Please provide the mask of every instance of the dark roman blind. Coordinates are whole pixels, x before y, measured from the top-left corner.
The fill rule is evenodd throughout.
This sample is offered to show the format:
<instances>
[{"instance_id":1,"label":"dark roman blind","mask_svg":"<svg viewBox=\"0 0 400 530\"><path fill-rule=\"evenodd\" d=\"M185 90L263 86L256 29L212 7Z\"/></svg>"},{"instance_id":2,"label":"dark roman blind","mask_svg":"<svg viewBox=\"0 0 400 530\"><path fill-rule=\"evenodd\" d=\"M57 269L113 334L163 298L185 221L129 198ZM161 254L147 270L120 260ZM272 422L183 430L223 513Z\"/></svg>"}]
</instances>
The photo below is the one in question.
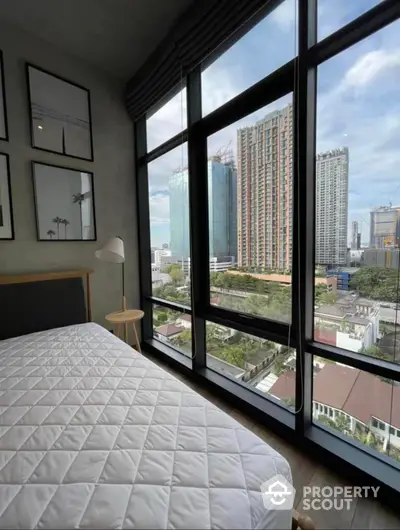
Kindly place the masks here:
<instances>
[{"instance_id":1,"label":"dark roman blind","mask_svg":"<svg viewBox=\"0 0 400 530\"><path fill-rule=\"evenodd\" d=\"M126 103L128 111L132 119L136 120L175 88L181 81L182 77L207 58L210 58L217 48L221 46L229 47L232 38L238 38L267 13L281 3L282 0L196 0L192 5L178 21L164 40L146 62L128 83L126 91Z\"/></svg>"}]
</instances>

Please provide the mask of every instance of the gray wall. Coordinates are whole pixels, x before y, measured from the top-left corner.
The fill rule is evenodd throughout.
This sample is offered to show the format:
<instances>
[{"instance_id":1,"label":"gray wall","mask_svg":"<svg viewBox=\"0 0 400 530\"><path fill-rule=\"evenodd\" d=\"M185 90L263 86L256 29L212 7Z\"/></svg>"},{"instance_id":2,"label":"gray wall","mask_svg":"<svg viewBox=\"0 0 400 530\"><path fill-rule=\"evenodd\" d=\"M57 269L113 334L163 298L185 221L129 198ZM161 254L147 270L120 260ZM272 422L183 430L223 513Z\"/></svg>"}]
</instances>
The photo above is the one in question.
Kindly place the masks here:
<instances>
[{"instance_id":1,"label":"gray wall","mask_svg":"<svg viewBox=\"0 0 400 530\"><path fill-rule=\"evenodd\" d=\"M125 240L126 266L126 293L129 307L138 307L139 298L136 209L134 172L133 127L123 105L123 84L79 60L19 29L0 23L0 48L3 52L9 135L9 142L0 141L0 152L10 154L11 182L14 216L15 241L0 241L0 274L12 274L83 268L93 268L92 283L92 298L93 320L101 324L105 324L104 315L119 308L121 303L121 277L120 266L98 261L93 254L110 236L119 235ZM27 86L25 72L25 60L90 89L91 101L94 153L94 163L32 149L30 139ZM38 161L94 173L94 184L97 233L97 242L37 242L30 160Z\"/></svg>"}]
</instances>

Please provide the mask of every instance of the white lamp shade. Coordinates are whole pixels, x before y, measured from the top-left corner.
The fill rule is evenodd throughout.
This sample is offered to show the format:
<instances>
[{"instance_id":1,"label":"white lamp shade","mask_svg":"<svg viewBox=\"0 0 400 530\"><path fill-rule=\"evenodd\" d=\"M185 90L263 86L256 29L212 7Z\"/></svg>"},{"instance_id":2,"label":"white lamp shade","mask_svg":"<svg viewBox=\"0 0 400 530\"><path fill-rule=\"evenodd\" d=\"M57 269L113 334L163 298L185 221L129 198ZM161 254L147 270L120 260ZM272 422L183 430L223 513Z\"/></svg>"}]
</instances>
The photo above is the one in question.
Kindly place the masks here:
<instances>
[{"instance_id":1,"label":"white lamp shade","mask_svg":"<svg viewBox=\"0 0 400 530\"><path fill-rule=\"evenodd\" d=\"M113 237L107 241L103 248L100 249L95 252L95 256L102 261L114 263L122 263L125 261L124 248L124 244L123 240L119 237Z\"/></svg>"}]
</instances>

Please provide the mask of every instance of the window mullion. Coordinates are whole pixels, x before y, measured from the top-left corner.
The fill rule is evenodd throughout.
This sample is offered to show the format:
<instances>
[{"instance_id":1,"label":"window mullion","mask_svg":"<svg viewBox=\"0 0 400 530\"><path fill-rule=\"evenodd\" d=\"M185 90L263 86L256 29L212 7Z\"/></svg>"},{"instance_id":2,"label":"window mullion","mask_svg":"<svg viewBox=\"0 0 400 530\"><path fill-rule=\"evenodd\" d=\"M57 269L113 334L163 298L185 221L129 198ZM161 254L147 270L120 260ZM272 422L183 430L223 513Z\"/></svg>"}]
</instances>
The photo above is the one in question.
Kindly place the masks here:
<instances>
[{"instance_id":1,"label":"window mullion","mask_svg":"<svg viewBox=\"0 0 400 530\"><path fill-rule=\"evenodd\" d=\"M152 304L145 299L152 294L150 232L149 192L148 181L148 173L147 164L138 162L146 152L146 120L143 116L135 124L136 173L137 213L138 211L138 229L139 263L140 285L142 307L144 310L144 317L142 320L142 340L146 340L152 338L153 321Z\"/></svg>"},{"instance_id":2,"label":"window mullion","mask_svg":"<svg viewBox=\"0 0 400 530\"><path fill-rule=\"evenodd\" d=\"M192 311L192 335L193 369L197 370L206 367L206 336L205 321L201 316L207 303L209 279L208 212L207 167L207 156L206 137L197 126L201 118L201 70L199 66L189 74L187 83L188 133L189 179L190 254L191 262L191 289Z\"/></svg>"},{"instance_id":3,"label":"window mullion","mask_svg":"<svg viewBox=\"0 0 400 530\"><path fill-rule=\"evenodd\" d=\"M305 432L312 423L312 356L306 352L307 341L311 340L313 332L314 276L314 239L315 181L315 155L316 129L315 125L316 109L316 68L307 65L307 52L315 44L317 37L317 0L299 0L299 52L296 71L295 109L294 118L295 129L294 178L294 213L295 225L293 257L293 320L298 339L298 350L296 358L296 427L300 433Z\"/></svg>"}]
</instances>

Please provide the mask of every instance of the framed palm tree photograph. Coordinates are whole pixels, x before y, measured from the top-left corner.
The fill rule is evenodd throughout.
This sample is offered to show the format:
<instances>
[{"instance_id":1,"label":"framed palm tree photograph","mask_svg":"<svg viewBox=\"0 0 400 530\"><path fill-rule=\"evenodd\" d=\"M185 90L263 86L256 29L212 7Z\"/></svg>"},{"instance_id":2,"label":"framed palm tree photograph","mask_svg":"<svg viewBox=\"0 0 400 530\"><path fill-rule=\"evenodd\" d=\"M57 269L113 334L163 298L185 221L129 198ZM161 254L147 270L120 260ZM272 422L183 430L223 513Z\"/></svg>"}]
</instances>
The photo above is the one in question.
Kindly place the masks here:
<instances>
[{"instance_id":1,"label":"framed palm tree photograph","mask_svg":"<svg viewBox=\"0 0 400 530\"><path fill-rule=\"evenodd\" d=\"M0 153L0 240L14 240L13 212L12 209L11 186L10 180L9 159L7 154Z\"/></svg>"},{"instance_id":2,"label":"framed palm tree photograph","mask_svg":"<svg viewBox=\"0 0 400 530\"><path fill-rule=\"evenodd\" d=\"M28 63L26 66L30 111L31 135L32 147L76 158L93 161L93 147L90 100L90 91L83 87Z\"/></svg>"},{"instance_id":3,"label":"framed palm tree photograph","mask_svg":"<svg viewBox=\"0 0 400 530\"><path fill-rule=\"evenodd\" d=\"M95 210L93 180L93 173L36 162L32 162L32 173L34 190L37 234L37 240L54 242L65 241L96 241L96 236Z\"/></svg>"},{"instance_id":4,"label":"framed palm tree photograph","mask_svg":"<svg viewBox=\"0 0 400 530\"><path fill-rule=\"evenodd\" d=\"M3 59L3 55L0 49L0 140L8 140L7 119L7 113L5 97L5 87L4 76Z\"/></svg>"}]
</instances>

